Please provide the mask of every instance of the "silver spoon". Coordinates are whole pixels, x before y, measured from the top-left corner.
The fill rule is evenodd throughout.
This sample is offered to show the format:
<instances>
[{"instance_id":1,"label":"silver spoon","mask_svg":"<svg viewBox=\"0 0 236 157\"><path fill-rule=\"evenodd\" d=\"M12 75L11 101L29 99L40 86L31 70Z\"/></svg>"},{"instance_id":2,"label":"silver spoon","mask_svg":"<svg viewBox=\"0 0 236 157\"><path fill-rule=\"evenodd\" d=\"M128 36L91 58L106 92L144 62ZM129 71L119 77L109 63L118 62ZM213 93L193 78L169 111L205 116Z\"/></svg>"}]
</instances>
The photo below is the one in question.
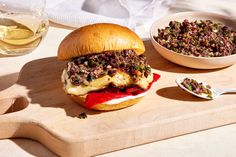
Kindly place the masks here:
<instances>
[{"instance_id":1,"label":"silver spoon","mask_svg":"<svg viewBox=\"0 0 236 157\"><path fill-rule=\"evenodd\" d=\"M193 78L185 77L178 77L176 80L177 85L184 90L198 97L206 99L214 99L220 96L221 94L228 93L236 92L236 88L226 88L218 89L211 86L211 88L208 88L211 92L212 92L211 96L207 95L209 94L203 94L205 93L199 94L195 93L192 91L188 89L181 84L185 78L187 78L191 79ZM194 79L195 80L199 83L202 83L204 87L206 87L207 88L207 85L210 85L205 82Z\"/></svg>"}]
</instances>

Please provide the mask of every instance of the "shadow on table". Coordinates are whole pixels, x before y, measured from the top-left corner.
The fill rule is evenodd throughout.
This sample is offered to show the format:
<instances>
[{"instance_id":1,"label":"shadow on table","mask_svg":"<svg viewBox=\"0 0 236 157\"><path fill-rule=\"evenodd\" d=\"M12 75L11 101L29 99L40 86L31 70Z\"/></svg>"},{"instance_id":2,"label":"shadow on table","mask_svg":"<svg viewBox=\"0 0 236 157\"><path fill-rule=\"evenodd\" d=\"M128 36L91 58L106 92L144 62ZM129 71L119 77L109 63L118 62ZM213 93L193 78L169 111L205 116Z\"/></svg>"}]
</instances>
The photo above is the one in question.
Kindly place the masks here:
<instances>
[{"instance_id":1,"label":"shadow on table","mask_svg":"<svg viewBox=\"0 0 236 157\"><path fill-rule=\"evenodd\" d=\"M18 79L19 73L12 73L7 75L1 76L0 77L0 91L1 91L11 86L16 83L17 79Z\"/></svg>"},{"instance_id":2,"label":"shadow on table","mask_svg":"<svg viewBox=\"0 0 236 157\"><path fill-rule=\"evenodd\" d=\"M31 99L30 105L38 104L43 107L58 108L62 108L65 112L67 116L74 117L78 117L78 115L84 112L89 115L97 114L101 113L100 112L88 110L80 106L72 101L62 88L63 88L63 84L61 82L61 75L64 68L66 68L66 62L58 61L56 57L48 57L50 58L45 58L31 61L24 65L20 72L19 78L17 84L24 86L26 88L26 92L27 97Z\"/></svg>"},{"instance_id":3,"label":"shadow on table","mask_svg":"<svg viewBox=\"0 0 236 157\"><path fill-rule=\"evenodd\" d=\"M167 87L159 89L156 92L156 94L162 97L164 97L170 99L184 101L190 101L195 102L206 101L210 101L208 100L199 98L195 96L191 95L191 94L184 91L177 86L169 86L171 87Z\"/></svg>"}]
</instances>

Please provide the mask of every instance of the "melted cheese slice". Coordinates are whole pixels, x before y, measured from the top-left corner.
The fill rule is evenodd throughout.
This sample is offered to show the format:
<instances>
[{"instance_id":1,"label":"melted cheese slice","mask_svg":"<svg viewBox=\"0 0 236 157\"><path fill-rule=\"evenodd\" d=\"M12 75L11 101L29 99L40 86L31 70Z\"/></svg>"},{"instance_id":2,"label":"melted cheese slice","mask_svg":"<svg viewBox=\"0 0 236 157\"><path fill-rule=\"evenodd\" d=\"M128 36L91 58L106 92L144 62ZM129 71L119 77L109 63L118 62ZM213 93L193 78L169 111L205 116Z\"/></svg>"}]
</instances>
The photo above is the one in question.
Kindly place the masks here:
<instances>
[{"instance_id":1,"label":"melted cheese slice","mask_svg":"<svg viewBox=\"0 0 236 157\"><path fill-rule=\"evenodd\" d=\"M132 78L126 73L121 71L119 71L112 77L108 75L101 77L90 82L89 83L88 85L83 85L77 86L72 84L69 79L67 74L66 69L65 69L62 74L62 82L64 83L64 87L65 91L69 94L78 95L82 95L86 94L91 91L94 91L106 88L110 83L111 83L118 87L121 86L127 86L132 84L137 85L144 89L146 89L151 81L152 81L153 77L154 76L150 75L146 78L147 77L140 77L137 82L133 82Z\"/></svg>"}]
</instances>

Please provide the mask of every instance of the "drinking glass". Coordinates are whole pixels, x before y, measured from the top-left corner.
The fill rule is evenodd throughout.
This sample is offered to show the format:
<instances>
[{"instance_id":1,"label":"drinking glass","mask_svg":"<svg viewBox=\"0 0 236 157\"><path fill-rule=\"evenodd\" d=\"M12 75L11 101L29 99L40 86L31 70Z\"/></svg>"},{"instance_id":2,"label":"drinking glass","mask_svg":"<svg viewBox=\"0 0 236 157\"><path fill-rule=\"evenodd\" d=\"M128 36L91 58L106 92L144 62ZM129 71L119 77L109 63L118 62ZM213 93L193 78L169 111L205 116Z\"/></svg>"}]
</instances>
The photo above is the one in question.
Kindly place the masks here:
<instances>
[{"instance_id":1,"label":"drinking glass","mask_svg":"<svg viewBox=\"0 0 236 157\"><path fill-rule=\"evenodd\" d=\"M46 34L48 29L48 20L46 15L44 11L45 7L45 0L0 0L0 57L17 56L29 53L33 51L40 43L43 38Z\"/></svg>"}]
</instances>

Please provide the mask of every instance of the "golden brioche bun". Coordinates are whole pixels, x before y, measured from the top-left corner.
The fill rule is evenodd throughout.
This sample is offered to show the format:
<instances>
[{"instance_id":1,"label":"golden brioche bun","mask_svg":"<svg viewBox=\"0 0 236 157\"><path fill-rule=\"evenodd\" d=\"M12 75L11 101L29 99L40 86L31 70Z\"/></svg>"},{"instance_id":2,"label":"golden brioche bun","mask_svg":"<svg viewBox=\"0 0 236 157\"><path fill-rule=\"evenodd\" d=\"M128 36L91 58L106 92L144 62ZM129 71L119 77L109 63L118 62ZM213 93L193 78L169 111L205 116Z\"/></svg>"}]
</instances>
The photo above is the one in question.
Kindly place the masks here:
<instances>
[{"instance_id":1,"label":"golden brioche bun","mask_svg":"<svg viewBox=\"0 0 236 157\"><path fill-rule=\"evenodd\" d=\"M143 97L144 96L132 99L129 99L119 103L111 105L105 103L99 104L96 105L91 108L88 109L103 111L107 111L120 109L131 106L139 102ZM86 108L85 104L85 100L87 95L79 96L74 95L70 95L71 99L80 105Z\"/></svg>"},{"instance_id":2,"label":"golden brioche bun","mask_svg":"<svg viewBox=\"0 0 236 157\"><path fill-rule=\"evenodd\" d=\"M113 51L128 50L133 50L139 55L143 53L144 53L145 49L144 45L141 39L132 31L126 27L120 26L120 25L104 23L97 23L99 24L94 24L85 26L77 29L72 32L64 38L59 47L58 52L58 59L61 60L66 60L84 55L101 53L105 51Z\"/></svg>"}]
</instances>

